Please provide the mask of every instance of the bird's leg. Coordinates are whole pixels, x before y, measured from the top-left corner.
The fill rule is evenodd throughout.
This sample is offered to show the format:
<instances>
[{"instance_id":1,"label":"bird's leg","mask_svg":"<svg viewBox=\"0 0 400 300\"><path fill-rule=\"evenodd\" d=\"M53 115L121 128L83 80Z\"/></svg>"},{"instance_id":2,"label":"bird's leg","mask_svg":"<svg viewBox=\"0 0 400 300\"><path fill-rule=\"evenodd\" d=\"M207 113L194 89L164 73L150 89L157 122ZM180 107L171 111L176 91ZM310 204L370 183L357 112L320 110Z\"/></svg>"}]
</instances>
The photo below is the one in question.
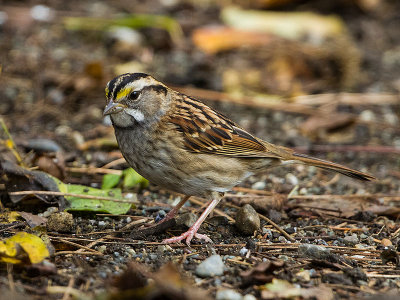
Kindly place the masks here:
<instances>
[{"instance_id":1,"label":"bird's leg","mask_svg":"<svg viewBox=\"0 0 400 300\"><path fill-rule=\"evenodd\" d=\"M179 210L185 203L190 197L191 196L184 196L184 197L174 208L170 210L162 220L157 223L158 224L160 224L169 220L175 217L175 216Z\"/></svg>"},{"instance_id":2,"label":"bird's leg","mask_svg":"<svg viewBox=\"0 0 400 300\"><path fill-rule=\"evenodd\" d=\"M189 247L190 246L190 242L193 238L194 237L205 240L207 242L212 242L212 241L207 235L199 234L197 232L203 222L212 211L218 204L222 198L220 194L218 193L214 193L219 195L216 197L211 201L209 203L207 207L203 212L196 222L190 227L188 231L179 236L163 240L162 243L167 244L171 243L175 243L183 240L186 239L186 243Z\"/></svg>"}]
</instances>

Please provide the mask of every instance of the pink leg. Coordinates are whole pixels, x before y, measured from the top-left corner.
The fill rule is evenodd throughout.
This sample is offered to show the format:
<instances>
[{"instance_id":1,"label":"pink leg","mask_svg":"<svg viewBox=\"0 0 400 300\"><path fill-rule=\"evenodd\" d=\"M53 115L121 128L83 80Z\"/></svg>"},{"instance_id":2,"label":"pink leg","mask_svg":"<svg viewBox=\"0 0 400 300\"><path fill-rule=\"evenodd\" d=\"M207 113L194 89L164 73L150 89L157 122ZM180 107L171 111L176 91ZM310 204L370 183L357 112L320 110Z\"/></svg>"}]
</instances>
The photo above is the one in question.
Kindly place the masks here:
<instances>
[{"instance_id":1,"label":"pink leg","mask_svg":"<svg viewBox=\"0 0 400 300\"><path fill-rule=\"evenodd\" d=\"M215 207L217 206L221 199L221 197L217 197L219 198L212 200L196 222L192 225L188 231L179 236L163 240L162 243L167 244L171 243L175 243L183 240L186 239L186 243L189 247L190 246L190 242L193 238L194 237L205 240L207 242L212 242L212 241L207 235L199 234L197 232L203 222Z\"/></svg>"},{"instance_id":2,"label":"pink leg","mask_svg":"<svg viewBox=\"0 0 400 300\"><path fill-rule=\"evenodd\" d=\"M190 197L191 196L185 196L174 208L170 210L166 216L159 222L156 224L160 224L169 220L173 218L179 210L185 203Z\"/></svg>"}]
</instances>

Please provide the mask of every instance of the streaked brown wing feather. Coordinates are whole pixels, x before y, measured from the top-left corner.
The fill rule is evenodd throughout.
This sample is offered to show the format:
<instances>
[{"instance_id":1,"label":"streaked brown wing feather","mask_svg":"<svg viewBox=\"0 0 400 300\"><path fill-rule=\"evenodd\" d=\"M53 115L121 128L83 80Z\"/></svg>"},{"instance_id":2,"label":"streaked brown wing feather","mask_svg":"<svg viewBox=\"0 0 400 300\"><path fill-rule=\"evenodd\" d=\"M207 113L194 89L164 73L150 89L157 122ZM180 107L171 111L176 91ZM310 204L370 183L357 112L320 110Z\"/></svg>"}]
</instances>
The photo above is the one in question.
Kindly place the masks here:
<instances>
[{"instance_id":1,"label":"streaked brown wing feather","mask_svg":"<svg viewBox=\"0 0 400 300\"><path fill-rule=\"evenodd\" d=\"M281 158L278 154L268 150L266 146L269 145L254 137L239 127L233 122L227 118L201 102L185 95L180 95L181 97L176 106L173 113L170 118L170 122L176 125L179 131L183 132L184 138L184 144L187 149L194 152L207 153L236 157L274 157Z\"/></svg>"}]
</instances>

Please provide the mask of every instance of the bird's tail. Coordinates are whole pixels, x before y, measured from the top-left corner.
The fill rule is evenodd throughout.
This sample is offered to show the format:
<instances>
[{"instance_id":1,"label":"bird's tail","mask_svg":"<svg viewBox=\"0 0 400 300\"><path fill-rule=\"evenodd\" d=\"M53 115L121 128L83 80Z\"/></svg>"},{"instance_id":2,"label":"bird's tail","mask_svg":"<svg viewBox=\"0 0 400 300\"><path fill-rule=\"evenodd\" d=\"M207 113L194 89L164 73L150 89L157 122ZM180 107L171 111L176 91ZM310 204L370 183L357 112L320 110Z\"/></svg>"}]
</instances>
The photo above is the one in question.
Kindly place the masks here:
<instances>
[{"instance_id":1,"label":"bird's tail","mask_svg":"<svg viewBox=\"0 0 400 300\"><path fill-rule=\"evenodd\" d=\"M375 180L376 178L369 174L352 169L342 165L327 161L301 154L296 153L292 153L289 160L294 160L297 162L301 162L305 164L315 166L319 168L330 170L337 172L350 177L365 181Z\"/></svg>"}]
</instances>

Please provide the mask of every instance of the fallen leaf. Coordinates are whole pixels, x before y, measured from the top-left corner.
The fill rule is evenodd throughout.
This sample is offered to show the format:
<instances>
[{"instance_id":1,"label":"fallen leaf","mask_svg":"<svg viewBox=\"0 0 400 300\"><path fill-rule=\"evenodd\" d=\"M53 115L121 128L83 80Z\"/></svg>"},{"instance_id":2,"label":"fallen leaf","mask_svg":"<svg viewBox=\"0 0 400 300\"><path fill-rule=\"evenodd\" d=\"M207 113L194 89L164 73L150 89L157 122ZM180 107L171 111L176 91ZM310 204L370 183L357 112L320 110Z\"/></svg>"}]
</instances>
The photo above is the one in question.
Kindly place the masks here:
<instances>
[{"instance_id":1,"label":"fallen leaf","mask_svg":"<svg viewBox=\"0 0 400 300\"><path fill-rule=\"evenodd\" d=\"M9 161L2 161L0 164L0 172L4 181L2 182L5 184L7 192L28 191L32 190L33 191L59 191L57 184L52 176L44 172L38 171L32 171L21 167ZM63 196L37 195L35 197L49 204L58 204L61 210L65 207L65 202ZM9 194L9 198L13 203L17 203L27 198L31 198L33 195L17 195Z\"/></svg>"},{"instance_id":2,"label":"fallen leaf","mask_svg":"<svg viewBox=\"0 0 400 300\"><path fill-rule=\"evenodd\" d=\"M334 299L334 295L331 289L321 284L317 287L311 288L302 288L294 285L285 280L282 280L274 278L272 283L267 284L262 287L261 296L262 299L266 299L291 298L301 297L304 299L308 299L327 300Z\"/></svg>"},{"instance_id":3,"label":"fallen leaf","mask_svg":"<svg viewBox=\"0 0 400 300\"><path fill-rule=\"evenodd\" d=\"M278 269L282 268L285 264L285 262L281 260L270 260L261 263L249 270L244 271L239 274L243 279L243 285L246 286L254 284L263 284L272 281L273 277L273 272Z\"/></svg>"},{"instance_id":4,"label":"fallen leaf","mask_svg":"<svg viewBox=\"0 0 400 300\"><path fill-rule=\"evenodd\" d=\"M345 25L341 19L335 16L326 16L310 12L279 12L251 10L244 10L237 7L227 6L221 11L221 17L224 23L237 29L250 31L271 33L288 39L299 40L307 36L310 41L320 44L323 41L331 37L338 36L346 34L346 29Z\"/></svg>"},{"instance_id":5,"label":"fallen leaf","mask_svg":"<svg viewBox=\"0 0 400 300\"><path fill-rule=\"evenodd\" d=\"M11 237L0 242L0 260L4 262L16 264L27 262L33 264L42 262L46 258L50 256L50 254L43 240L35 235L24 232L19 232Z\"/></svg>"},{"instance_id":6,"label":"fallen leaf","mask_svg":"<svg viewBox=\"0 0 400 300\"><path fill-rule=\"evenodd\" d=\"M30 212L19 212L19 213L23 219L24 218L25 220L31 228L38 226L42 224L46 223L47 219L43 217L29 213Z\"/></svg>"},{"instance_id":7,"label":"fallen leaf","mask_svg":"<svg viewBox=\"0 0 400 300\"><path fill-rule=\"evenodd\" d=\"M11 201L17 203L26 198L32 198L32 196L51 204L58 203L61 211L65 209L69 211L86 211L101 212L115 214L125 214L132 206L122 195L121 189L113 189L103 190L81 185L67 184L52 176L44 172L28 170L10 162L6 161L1 163L3 173L8 179L5 181L7 192L32 191L32 194L19 195L9 194ZM66 195L64 196L44 195L39 193L34 193L34 191L44 191L59 192L69 194L76 194L77 196ZM106 198L113 198L118 201L102 199L90 199L84 196ZM132 197L137 197L134 193ZM136 199L130 199L129 201L133 201ZM79 195L85 195L80 198Z\"/></svg>"},{"instance_id":8,"label":"fallen leaf","mask_svg":"<svg viewBox=\"0 0 400 300\"><path fill-rule=\"evenodd\" d=\"M199 28L194 31L192 37L194 44L203 51L209 54L214 54L220 52L237 48L243 46L254 46L265 45L271 42L272 36L266 33L260 33L240 30L232 28L219 26L209 26L207 27Z\"/></svg>"},{"instance_id":9,"label":"fallen leaf","mask_svg":"<svg viewBox=\"0 0 400 300\"><path fill-rule=\"evenodd\" d=\"M211 299L206 291L195 287L184 279L179 272L176 266L171 263L169 263L161 267L157 272L151 273L144 265L132 262L128 266L127 270L114 281L114 286L118 288L118 291L113 292L108 299L129 299L148 300L165 299L188 300L207 300Z\"/></svg>"},{"instance_id":10,"label":"fallen leaf","mask_svg":"<svg viewBox=\"0 0 400 300\"><path fill-rule=\"evenodd\" d=\"M19 212L15 211L5 211L0 213L0 224L7 224L18 221L18 220L21 217Z\"/></svg>"},{"instance_id":11,"label":"fallen leaf","mask_svg":"<svg viewBox=\"0 0 400 300\"><path fill-rule=\"evenodd\" d=\"M325 135L327 132L343 128L350 125L355 121L355 117L349 114L343 113L330 112L329 115L314 115L308 118L300 127L301 132L306 135L311 136L316 136Z\"/></svg>"}]
</instances>

